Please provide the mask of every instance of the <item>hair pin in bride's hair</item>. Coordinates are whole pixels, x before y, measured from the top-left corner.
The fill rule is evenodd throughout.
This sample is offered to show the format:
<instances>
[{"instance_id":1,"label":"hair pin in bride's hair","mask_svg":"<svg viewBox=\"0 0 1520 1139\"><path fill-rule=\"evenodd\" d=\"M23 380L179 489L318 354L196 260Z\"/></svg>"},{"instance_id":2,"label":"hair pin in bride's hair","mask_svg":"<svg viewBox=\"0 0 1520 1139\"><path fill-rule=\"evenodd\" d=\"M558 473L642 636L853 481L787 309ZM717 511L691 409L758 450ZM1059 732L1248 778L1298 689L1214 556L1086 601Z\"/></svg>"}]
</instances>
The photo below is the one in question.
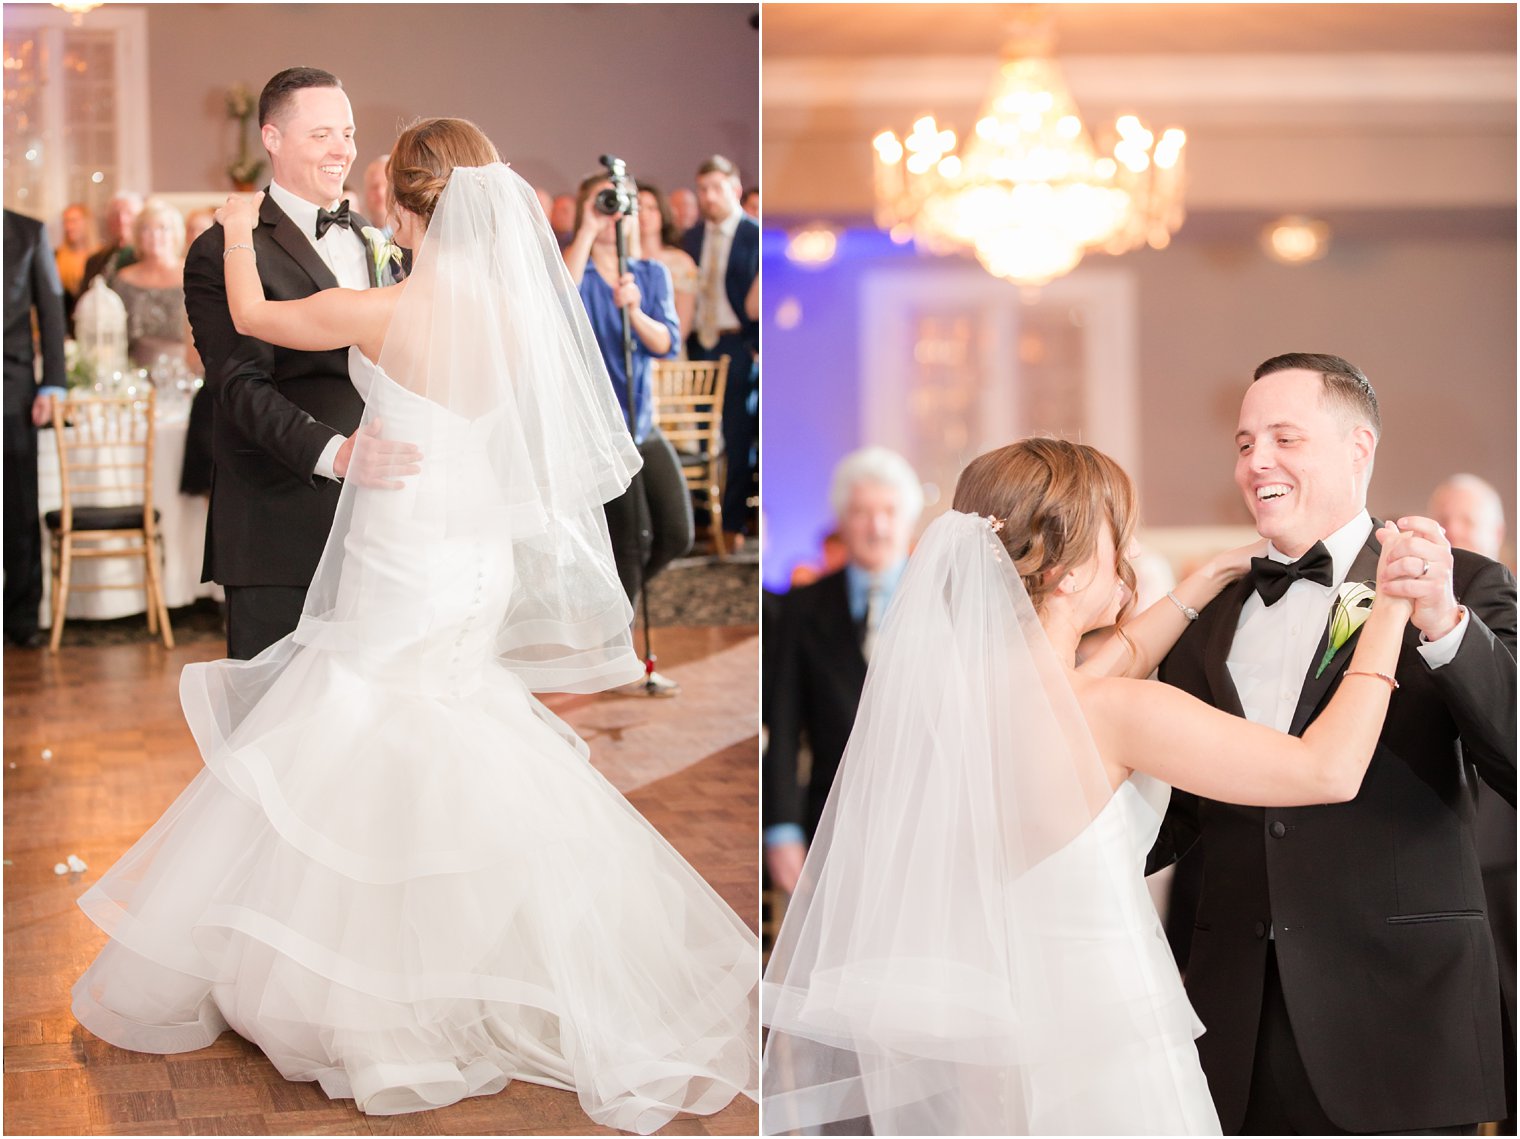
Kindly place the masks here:
<instances>
[{"instance_id":1,"label":"hair pin in bride's hair","mask_svg":"<svg viewBox=\"0 0 1520 1139\"><path fill-rule=\"evenodd\" d=\"M989 513L984 519L991 533L998 535L1004 527L1006 520L1000 519ZM1001 561L1003 556L1003 543L996 538L988 544L993 553L995 561Z\"/></svg>"}]
</instances>

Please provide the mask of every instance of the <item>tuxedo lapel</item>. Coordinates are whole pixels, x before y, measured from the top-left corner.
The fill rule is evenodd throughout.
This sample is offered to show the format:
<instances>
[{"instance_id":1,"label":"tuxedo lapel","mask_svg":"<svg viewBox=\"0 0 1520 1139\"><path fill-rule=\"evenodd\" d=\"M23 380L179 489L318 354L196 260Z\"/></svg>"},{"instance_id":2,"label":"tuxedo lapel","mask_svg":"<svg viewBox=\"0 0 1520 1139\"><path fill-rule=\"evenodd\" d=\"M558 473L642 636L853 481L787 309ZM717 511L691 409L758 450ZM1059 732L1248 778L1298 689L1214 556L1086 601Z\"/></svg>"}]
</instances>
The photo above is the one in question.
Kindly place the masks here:
<instances>
[{"instance_id":1,"label":"tuxedo lapel","mask_svg":"<svg viewBox=\"0 0 1520 1139\"><path fill-rule=\"evenodd\" d=\"M338 283L335 276L297 225L267 194L260 208L260 224L270 226L270 238L285 251L308 276L319 290L337 287Z\"/></svg>"},{"instance_id":2,"label":"tuxedo lapel","mask_svg":"<svg viewBox=\"0 0 1520 1139\"><path fill-rule=\"evenodd\" d=\"M1229 673L1227 662L1243 605L1252 594L1252 587L1247 579L1241 579L1228 586L1208 608L1207 615L1213 622L1207 633L1204 651L1204 668L1214 706L1235 715L1244 717L1245 713L1237 690Z\"/></svg>"},{"instance_id":3,"label":"tuxedo lapel","mask_svg":"<svg viewBox=\"0 0 1520 1139\"><path fill-rule=\"evenodd\" d=\"M1322 631L1306 673L1289 730L1292 735L1299 736L1318 712L1352 656L1360 633L1359 628L1340 648L1322 674L1315 676L1328 646L1330 610L1328 606L1322 617ZM1375 582L1381 547L1376 538L1377 527L1382 524L1374 519L1372 533L1355 558L1343 582Z\"/></svg>"},{"instance_id":4,"label":"tuxedo lapel","mask_svg":"<svg viewBox=\"0 0 1520 1139\"><path fill-rule=\"evenodd\" d=\"M367 276L371 287L384 287L395 282L391 263L387 261L382 272L379 261L379 249L366 234L366 230L379 228L355 211L351 211L351 225L354 236L359 240L365 251Z\"/></svg>"}]
</instances>

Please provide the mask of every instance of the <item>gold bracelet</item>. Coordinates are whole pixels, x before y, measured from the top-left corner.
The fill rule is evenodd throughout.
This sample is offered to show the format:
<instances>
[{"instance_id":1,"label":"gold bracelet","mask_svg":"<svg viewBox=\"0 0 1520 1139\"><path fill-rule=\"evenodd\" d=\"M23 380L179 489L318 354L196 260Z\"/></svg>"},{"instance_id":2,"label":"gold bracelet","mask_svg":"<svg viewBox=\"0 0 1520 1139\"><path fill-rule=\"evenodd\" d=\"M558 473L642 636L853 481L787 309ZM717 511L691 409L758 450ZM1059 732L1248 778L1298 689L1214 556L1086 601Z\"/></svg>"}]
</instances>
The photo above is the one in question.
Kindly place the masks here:
<instances>
[{"instance_id":1,"label":"gold bracelet","mask_svg":"<svg viewBox=\"0 0 1520 1139\"><path fill-rule=\"evenodd\" d=\"M1381 672L1357 670L1349 670L1342 675L1347 677L1352 676L1366 676L1376 678L1386 682L1390 686L1391 690L1397 690L1400 686L1397 680L1392 676Z\"/></svg>"},{"instance_id":2,"label":"gold bracelet","mask_svg":"<svg viewBox=\"0 0 1520 1139\"><path fill-rule=\"evenodd\" d=\"M224 261L228 254L239 249L245 249L251 252L255 252L254 248L251 244L243 243L236 243L226 248L223 253Z\"/></svg>"}]
</instances>

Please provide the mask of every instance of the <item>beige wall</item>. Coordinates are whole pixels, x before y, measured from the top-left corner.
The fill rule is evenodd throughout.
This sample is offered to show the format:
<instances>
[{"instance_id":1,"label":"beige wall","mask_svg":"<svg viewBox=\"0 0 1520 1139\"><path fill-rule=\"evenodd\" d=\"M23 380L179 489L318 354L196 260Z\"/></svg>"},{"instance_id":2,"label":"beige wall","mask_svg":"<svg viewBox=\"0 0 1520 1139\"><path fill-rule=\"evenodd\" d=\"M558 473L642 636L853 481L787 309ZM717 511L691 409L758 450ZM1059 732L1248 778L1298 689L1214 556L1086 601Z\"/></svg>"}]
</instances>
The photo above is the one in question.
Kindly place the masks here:
<instances>
[{"instance_id":1,"label":"beige wall","mask_svg":"<svg viewBox=\"0 0 1520 1139\"><path fill-rule=\"evenodd\" d=\"M324 67L342 78L354 106L361 164L385 152L401 124L418 115L453 115L473 119L491 136L506 161L531 182L566 191L608 150L625 158L635 173L670 186L689 181L700 160L717 151L738 162L748 182L756 180L758 137L758 34L747 24L753 5L151 4L148 11L153 191L226 188L224 167L235 151L235 125L224 116L223 92L239 80L256 92L272 74L292 64Z\"/></svg>"},{"instance_id":2,"label":"beige wall","mask_svg":"<svg viewBox=\"0 0 1520 1139\"><path fill-rule=\"evenodd\" d=\"M1379 395L1385 425L1369 502L1372 513L1388 516L1423 510L1430 490L1447 474L1464 469L1492 481L1504 497L1510 531L1516 528L1516 265L1513 231L1506 237L1445 239L1418 236L1338 243L1324 261L1295 269L1277 266L1242 243L1177 243L1167 252L1132 254L1123 261L1138 277L1139 293L1144 519L1153 526L1249 521L1231 481L1234 430L1241 392L1257 362L1290 350L1340 354L1364 369Z\"/></svg>"}]
</instances>

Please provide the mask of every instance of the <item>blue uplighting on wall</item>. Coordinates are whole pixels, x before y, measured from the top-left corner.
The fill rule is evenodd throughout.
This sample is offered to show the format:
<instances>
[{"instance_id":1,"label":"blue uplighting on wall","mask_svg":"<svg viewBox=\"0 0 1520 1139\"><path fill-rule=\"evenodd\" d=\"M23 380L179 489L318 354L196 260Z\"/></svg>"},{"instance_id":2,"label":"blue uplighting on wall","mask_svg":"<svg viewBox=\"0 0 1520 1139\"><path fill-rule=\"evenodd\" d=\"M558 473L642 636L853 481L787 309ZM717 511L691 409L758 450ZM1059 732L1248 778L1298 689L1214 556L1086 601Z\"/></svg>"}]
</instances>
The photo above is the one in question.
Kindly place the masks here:
<instances>
[{"instance_id":1,"label":"blue uplighting on wall","mask_svg":"<svg viewBox=\"0 0 1520 1139\"><path fill-rule=\"evenodd\" d=\"M850 451L873 441L859 438L860 386L870 381L861 375L861 282L877 269L917 258L912 246L897 245L873 226L842 229L834 258L825 266L796 265L786 257L787 233L778 227L763 230L761 248L764 303L762 317L762 494L766 526L762 572L764 584L772 590L787 590L792 568L799 563L819 563L822 540L835 524L828 503L829 478L837 461Z\"/></svg>"}]
</instances>

